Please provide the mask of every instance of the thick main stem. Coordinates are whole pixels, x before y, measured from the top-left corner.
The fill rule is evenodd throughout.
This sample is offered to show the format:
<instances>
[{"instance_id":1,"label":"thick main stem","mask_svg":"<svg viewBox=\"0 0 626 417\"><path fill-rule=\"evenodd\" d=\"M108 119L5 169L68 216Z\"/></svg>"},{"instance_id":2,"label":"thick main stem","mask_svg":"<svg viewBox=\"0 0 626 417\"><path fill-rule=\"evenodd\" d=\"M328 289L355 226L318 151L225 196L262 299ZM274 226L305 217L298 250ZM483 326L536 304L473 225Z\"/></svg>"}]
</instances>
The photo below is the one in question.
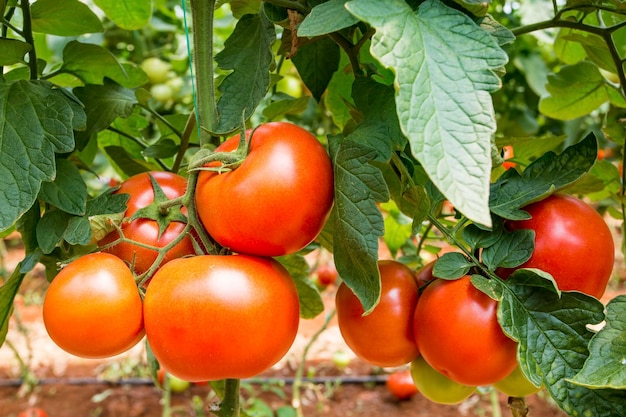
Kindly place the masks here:
<instances>
[{"instance_id":1,"label":"thick main stem","mask_svg":"<svg viewBox=\"0 0 626 417\"><path fill-rule=\"evenodd\" d=\"M34 40L33 36L31 23L30 2L27 0L21 0L21 6L23 18L23 36L25 41L32 46L31 50L28 52L29 60L30 78L35 81L38 77L37 58Z\"/></svg>"},{"instance_id":2,"label":"thick main stem","mask_svg":"<svg viewBox=\"0 0 626 417\"><path fill-rule=\"evenodd\" d=\"M225 382L225 390L224 397L220 405L220 410L215 414L220 417L238 417L240 414L240 379L227 379Z\"/></svg>"},{"instance_id":3,"label":"thick main stem","mask_svg":"<svg viewBox=\"0 0 626 417\"><path fill-rule=\"evenodd\" d=\"M192 25L194 58L193 63L197 93L197 114L200 131L200 146L208 144L211 138L211 132L215 131L217 123L217 117L213 62L213 26L216 0L190 0L192 12Z\"/></svg>"}]
</instances>

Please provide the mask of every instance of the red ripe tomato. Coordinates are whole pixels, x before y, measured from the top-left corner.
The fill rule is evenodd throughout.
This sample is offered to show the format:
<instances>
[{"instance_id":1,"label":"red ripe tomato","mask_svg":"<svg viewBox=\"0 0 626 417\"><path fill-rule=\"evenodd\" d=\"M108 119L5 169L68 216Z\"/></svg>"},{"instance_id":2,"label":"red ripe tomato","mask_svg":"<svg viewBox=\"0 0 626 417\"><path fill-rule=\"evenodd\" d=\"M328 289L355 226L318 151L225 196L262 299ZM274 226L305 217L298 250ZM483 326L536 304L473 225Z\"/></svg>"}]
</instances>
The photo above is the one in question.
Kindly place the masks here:
<instances>
[{"instance_id":1,"label":"red ripe tomato","mask_svg":"<svg viewBox=\"0 0 626 417\"><path fill-rule=\"evenodd\" d=\"M36 407L31 407L23 411L18 414L18 417L48 417L48 415L42 408Z\"/></svg>"},{"instance_id":2,"label":"red ripe tomato","mask_svg":"<svg viewBox=\"0 0 626 417\"><path fill-rule=\"evenodd\" d=\"M420 288L430 282L433 278L432 271L436 260L433 260L425 265L417 271L416 276L416 280Z\"/></svg>"},{"instance_id":3,"label":"red ripe tomato","mask_svg":"<svg viewBox=\"0 0 626 417\"><path fill-rule=\"evenodd\" d=\"M598 298L602 297L612 273L614 265L614 243L611 231L601 216L591 207L575 197L564 195L553 195L545 199L529 205L523 208L533 217L528 220L507 222L507 226L510 230L531 229L535 231L535 249L530 259L518 268L538 268L552 275L560 289L564 291L579 291ZM514 270L502 270L500 275L506 278Z\"/></svg>"},{"instance_id":4,"label":"red ripe tomato","mask_svg":"<svg viewBox=\"0 0 626 417\"><path fill-rule=\"evenodd\" d=\"M88 358L106 358L123 352L134 346L143 336L143 323L142 302L133 276L127 265L117 257L106 253L93 253L81 257L66 266L52 281L45 295L43 306L43 318L46 329L52 340L64 350L77 356Z\"/></svg>"},{"instance_id":5,"label":"red ripe tomato","mask_svg":"<svg viewBox=\"0 0 626 417\"><path fill-rule=\"evenodd\" d=\"M339 328L345 342L358 357L371 364L384 367L400 366L409 363L419 354L413 335L413 314L416 307L418 296L418 285L413 271L404 264L394 261L379 261L379 268L381 276L381 296L380 301L369 315L363 316L364 310L359 300L353 292L343 282L338 288L336 295L336 309Z\"/></svg>"},{"instance_id":6,"label":"red ripe tomato","mask_svg":"<svg viewBox=\"0 0 626 417\"><path fill-rule=\"evenodd\" d=\"M125 215L128 219L138 210L151 204L154 199L154 193L149 174L156 180L168 198L172 199L184 195L187 185L187 179L174 173L157 171L155 172L137 174L124 181L116 194L130 194ZM126 238L145 244L157 247L163 247L171 242L181 234L186 224L179 222L171 222L159 239L159 226L155 220L141 218L128 222L124 222L121 227ZM134 262L134 270L138 275L148 270L158 255L157 251L139 246L126 242L122 242L105 250L129 263ZM187 236L166 253L162 263L166 263L170 260L195 253L191 238ZM106 236L99 242L100 246L113 242L120 236L115 230ZM183 208L183 214L187 214Z\"/></svg>"},{"instance_id":7,"label":"red ripe tomato","mask_svg":"<svg viewBox=\"0 0 626 417\"><path fill-rule=\"evenodd\" d=\"M502 379L512 372L517 365L516 352L517 344L503 333L496 316L497 302L478 290L471 284L469 275L457 280L449 281L438 279L429 284L422 293L415 309L414 328L415 339L421 355L432 367L449 378L461 384L472 386L489 385Z\"/></svg>"},{"instance_id":8,"label":"red ripe tomato","mask_svg":"<svg viewBox=\"0 0 626 417\"><path fill-rule=\"evenodd\" d=\"M249 153L245 160L237 169L219 174L211 171L200 172L196 193L196 201L199 218L209 234L221 245L235 252L263 256L280 256L298 251L315 239L323 227L329 213L333 199L333 171L329 156L316 138L304 129L289 123L275 122L262 125L254 132L249 145ZM240 137L234 136L218 147L216 151L230 152L237 148Z\"/></svg>"},{"instance_id":9,"label":"red ripe tomato","mask_svg":"<svg viewBox=\"0 0 626 417\"><path fill-rule=\"evenodd\" d=\"M167 372L187 381L197 382L230 378L244 378L251 377L266 370L282 358L291 346L296 336L299 323L299 301L294 280L276 260L245 255L217 256L212 254L174 260L162 266L154 276L147 290L144 302L145 325L147 338L155 356L161 365Z\"/></svg>"},{"instance_id":10,"label":"red ripe tomato","mask_svg":"<svg viewBox=\"0 0 626 417\"><path fill-rule=\"evenodd\" d=\"M514 157L514 151L512 146L507 145L503 147L504 152L504 156L503 156L505 160L502 164L502 167L507 170L516 167L517 164L508 160Z\"/></svg>"},{"instance_id":11,"label":"red ripe tomato","mask_svg":"<svg viewBox=\"0 0 626 417\"><path fill-rule=\"evenodd\" d=\"M408 400L419 391L413 381L409 368L404 370L399 370L394 372L389 375L386 381L386 387L393 396L399 400Z\"/></svg>"}]
</instances>

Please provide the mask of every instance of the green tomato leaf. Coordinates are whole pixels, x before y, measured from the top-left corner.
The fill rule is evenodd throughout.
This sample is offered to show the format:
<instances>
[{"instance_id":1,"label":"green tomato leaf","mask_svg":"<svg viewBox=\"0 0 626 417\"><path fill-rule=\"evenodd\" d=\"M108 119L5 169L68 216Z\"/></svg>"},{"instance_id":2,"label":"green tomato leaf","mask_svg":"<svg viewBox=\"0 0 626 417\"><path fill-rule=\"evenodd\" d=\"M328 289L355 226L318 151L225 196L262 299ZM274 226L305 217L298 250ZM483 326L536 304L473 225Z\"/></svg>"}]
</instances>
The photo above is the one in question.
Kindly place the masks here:
<instances>
[{"instance_id":1,"label":"green tomato leaf","mask_svg":"<svg viewBox=\"0 0 626 417\"><path fill-rule=\"evenodd\" d=\"M442 255L435 263L433 267L433 276L443 279L454 280L462 277L468 274L470 269L474 264L463 254L459 252L450 252Z\"/></svg>"},{"instance_id":2,"label":"green tomato leaf","mask_svg":"<svg viewBox=\"0 0 626 417\"><path fill-rule=\"evenodd\" d=\"M89 200L87 203L86 216L90 216L122 213L126 211L127 207L127 202L130 197L128 194L113 194L115 189L109 189L97 197Z\"/></svg>"},{"instance_id":3,"label":"green tomato leaf","mask_svg":"<svg viewBox=\"0 0 626 417\"><path fill-rule=\"evenodd\" d=\"M152 0L132 0L118 1L94 0L95 4L104 11L108 18L112 20L115 24L123 29L130 30L135 30L140 29L148 24L152 15Z\"/></svg>"},{"instance_id":4,"label":"green tomato leaf","mask_svg":"<svg viewBox=\"0 0 626 417\"><path fill-rule=\"evenodd\" d=\"M87 85L83 87L78 87L74 89L74 93L81 101L84 105L87 116L87 129L76 134L77 148L82 149L94 134L109 127L113 121L119 117L125 118L131 115L135 106L138 102L133 91L111 83L103 85Z\"/></svg>"},{"instance_id":5,"label":"green tomato leaf","mask_svg":"<svg viewBox=\"0 0 626 417\"><path fill-rule=\"evenodd\" d=\"M4 344L9 327L9 323L13 310L13 301L25 276L25 272L21 272L21 266L19 263L11 275L0 288L0 345Z\"/></svg>"},{"instance_id":6,"label":"green tomato leaf","mask_svg":"<svg viewBox=\"0 0 626 417\"><path fill-rule=\"evenodd\" d=\"M173 156L179 151L179 146L171 139L165 139L161 140L153 145L148 146L143 152L143 156L163 159L168 158Z\"/></svg>"},{"instance_id":7,"label":"green tomato leaf","mask_svg":"<svg viewBox=\"0 0 626 417\"><path fill-rule=\"evenodd\" d=\"M485 15L480 21L480 27L489 33L496 41L500 46L504 45L509 44L514 42L515 36L511 30L497 21L490 15Z\"/></svg>"},{"instance_id":8,"label":"green tomato leaf","mask_svg":"<svg viewBox=\"0 0 626 417\"><path fill-rule=\"evenodd\" d=\"M483 250L482 255L482 260L487 267L492 271L499 267L506 268L513 268L518 266L530 259L534 249L534 242L535 234L533 230L524 229L508 233L504 233L500 234L500 238L493 244Z\"/></svg>"},{"instance_id":9,"label":"green tomato leaf","mask_svg":"<svg viewBox=\"0 0 626 417\"><path fill-rule=\"evenodd\" d=\"M37 32L60 36L76 36L88 33L102 32L104 29L100 20L96 14L85 4L77 0L38 0L31 5L32 31Z\"/></svg>"},{"instance_id":10,"label":"green tomato leaf","mask_svg":"<svg viewBox=\"0 0 626 417\"><path fill-rule=\"evenodd\" d=\"M48 254L52 252L59 243L60 243L67 228L70 216L66 213L59 210L52 210L47 212L46 212L38 223L36 229L37 239L40 248L44 254Z\"/></svg>"},{"instance_id":11,"label":"green tomato leaf","mask_svg":"<svg viewBox=\"0 0 626 417\"><path fill-rule=\"evenodd\" d=\"M334 73L327 87L326 93L323 97L325 106L331 114L334 123L342 130L351 119L350 109L353 105L352 94L352 88L355 78L351 70L348 70L349 63L346 54L342 53L341 56L339 66L340 69Z\"/></svg>"},{"instance_id":12,"label":"green tomato leaf","mask_svg":"<svg viewBox=\"0 0 626 417\"><path fill-rule=\"evenodd\" d=\"M124 66L120 64L114 55L106 49L98 45L92 44L81 43L77 41L70 41L63 50L63 64L58 71L69 73L75 76L81 80L86 84L97 84L101 85L105 83L105 78L110 78L119 84L130 88L137 87L135 77L130 77Z\"/></svg>"},{"instance_id":13,"label":"green tomato leaf","mask_svg":"<svg viewBox=\"0 0 626 417\"><path fill-rule=\"evenodd\" d=\"M54 181L42 183L39 195L40 199L68 213L76 215L82 215L85 213L87 197L87 187L77 167L70 161L66 159L56 159L56 165L57 173Z\"/></svg>"},{"instance_id":14,"label":"green tomato leaf","mask_svg":"<svg viewBox=\"0 0 626 417\"><path fill-rule=\"evenodd\" d=\"M216 55L215 59L220 68L224 70L233 70L223 80L219 86L221 96L217 104L219 122L216 130L220 133L232 132L242 125L242 116L247 119L254 111L267 92L270 84L270 77L269 70L274 61L271 47L275 39L275 30L273 24L267 20L263 14L245 15L239 20L231 36L226 40L223 50Z\"/></svg>"},{"instance_id":15,"label":"green tomato leaf","mask_svg":"<svg viewBox=\"0 0 626 417\"><path fill-rule=\"evenodd\" d=\"M319 36L338 31L342 29L347 28L359 22L345 7L346 0L330 0L312 8L310 14L308 14L298 28L298 36L309 37Z\"/></svg>"},{"instance_id":16,"label":"green tomato leaf","mask_svg":"<svg viewBox=\"0 0 626 417\"><path fill-rule=\"evenodd\" d=\"M378 254L378 238L384 234L384 225L382 216L376 205L376 201L386 201L390 198L381 172L369 163L375 158L376 151L347 140L337 144L332 143L337 138L331 138L331 150L334 160L335 200L332 212L333 230L336 237L333 241L333 249L335 264L338 272L346 284L360 300L365 312L371 311L379 301L380 287L380 275L377 264Z\"/></svg>"},{"instance_id":17,"label":"green tomato leaf","mask_svg":"<svg viewBox=\"0 0 626 417\"><path fill-rule=\"evenodd\" d=\"M68 93L47 82L21 80L7 83L0 80L0 231L7 229L32 206L44 181L51 181L56 177L55 153L69 152L74 149L74 135L73 130L83 128L84 114L81 109Z\"/></svg>"},{"instance_id":18,"label":"green tomato leaf","mask_svg":"<svg viewBox=\"0 0 626 417\"><path fill-rule=\"evenodd\" d=\"M293 63L301 77L304 83L311 92L314 98L319 102L323 94L326 90L333 74L337 71L340 60L340 49L338 45L329 38L324 37L299 47L298 51L292 58Z\"/></svg>"},{"instance_id":19,"label":"green tomato leaf","mask_svg":"<svg viewBox=\"0 0 626 417\"><path fill-rule=\"evenodd\" d=\"M597 143L594 135L590 134L579 143L566 148L559 156L552 152L548 152L528 166L521 175L514 169L507 170L491 187L490 207L494 213L506 219L517 220L529 219L529 214L519 209L531 202L539 200L554 192L562 189L572 184L584 176L591 168L597 156Z\"/></svg>"},{"instance_id":20,"label":"green tomato leaf","mask_svg":"<svg viewBox=\"0 0 626 417\"><path fill-rule=\"evenodd\" d=\"M301 114L306 110L309 104L310 98L311 97L306 96L298 98L290 98L273 102L263 109L263 115L269 122L288 114Z\"/></svg>"},{"instance_id":21,"label":"green tomato leaf","mask_svg":"<svg viewBox=\"0 0 626 417\"><path fill-rule=\"evenodd\" d=\"M0 50L4 51L0 57L0 66L7 66L16 64L21 63L25 63L24 58L25 54L32 50L32 46L25 42L18 40L12 39L0 38Z\"/></svg>"},{"instance_id":22,"label":"green tomato leaf","mask_svg":"<svg viewBox=\"0 0 626 417\"><path fill-rule=\"evenodd\" d=\"M346 138L370 147L378 152L376 160L387 161L391 158L392 150L402 150L406 145L406 140L401 131L396 110L395 93L393 88L374 81L370 78L360 77L355 80L352 90L352 94L355 105L362 113L361 121L348 137Z\"/></svg>"},{"instance_id":23,"label":"green tomato leaf","mask_svg":"<svg viewBox=\"0 0 626 417\"><path fill-rule=\"evenodd\" d=\"M293 278L298 292L300 304L300 317L307 319L314 318L324 310L324 305L320 294L313 283L308 278L310 273L310 269L308 264L303 256L298 254L294 254L276 258L285 268Z\"/></svg>"},{"instance_id":24,"label":"green tomato leaf","mask_svg":"<svg viewBox=\"0 0 626 417\"><path fill-rule=\"evenodd\" d=\"M562 67L559 72L548 76L548 83L546 87L549 94L540 100L539 109L542 113L550 117L561 120L571 120L588 114L609 100L609 87L597 66L588 61L582 61L575 64Z\"/></svg>"},{"instance_id":25,"label":"green tomato leaf","mask_svg":"<svg viewBox=\"0 0 626 417\"><path fill-rule=\"evenodd\" d=\"M448 7L436 0L426 0L415 13L405 1L352 0L345 4L348 10L358 18L369 23L376 29L371 48L372 54L396 73L396 102L398 117L404 134L409 138L412 153L422 165L434 183L457 209L476 222L490 226L491 220L488 204L491 167L491 137L496 130L495 117L490 92L497 90L502 83L493 70L504 65L508 58L493 37L460 11Z\"/></svg>"},{"instance_id":26,"label":"green tomato leaf","mask_svg":"<svg viewBox=\"0 0 626 417\"><path fill-rule=\"evenodd\" d=\"M620 295L608 302L606 309L606 324L591 340L589 347L590 355L579 373L569 380L573 383L591 388L599 388L626 389L626 369L624 355L626 351L626 295Z\"/></svg>"},{"instance_id":27,"label":"green tomato leaf","mask_svg":"<svg viewBox=\"0 0 626 417\"><path fill-rule=\"evenodd\" d=\"M219 0L216 8L220 7L224 3L228 3L232 11L234 18L239 19L247 14L258 14L261 8L262 2L259 0Z\"/></svg>"},{"instance_id":28,"label":"green tomato leaf","mask_svg":"<svg viewBox=\"0 0 626 417\"><path fill-rule=\"evenodd\" d=\"M498 319L506 334L518 342L518 356L522 371L526 377L538 386L542 383L556 402L568 415L577 416L593 415L598 416L626 416L626 404L623 400L623 391L604 389L593 390L568 382L581 370L588 355L588 344L593 334L586 326L600 323L604 319L603 306L598 300L578 292L558 292L550 280L537 274L536 270L522 269L514 272L507 281L492 280L500 296Z\"/></svg>"},{"instance_id":29,"label":"green tomato leaf","mask_svg":"<svg viewBox=\"0 0 626 417\"><path fill-rule=\"evenodd\" d=\"M148 164L135 158L122 146L106 146L104 150L116 167L117 166L121 171L121 172L127 176L131 176L154 169Z\"/></svg>"},{"instance_id":30,"label":"green tomato leaf","mask_svg":"<svg viewBox=\"0 0 626 417\"><path fill-rule=\"evenodd\" d=\"M475 224L470 224L463 229L462 234L463 239L470 247L472 251L478 248L486 248L495 244L500 240L502 235L504 232L501 222L494 222L493 230L484 229Z\"/></svg>"},{"instance_id":31,"label":"green tomato leaf","mask_svg":"<svg viewBox=\"0 0 626 417\"><path fill-rule=\"evenodd\" d=\"M91 241L92 231L89 219L82 216L71 216L66 229L63 235L64 240L71 245L88 245Z\"/></svg>"}]
</instances>

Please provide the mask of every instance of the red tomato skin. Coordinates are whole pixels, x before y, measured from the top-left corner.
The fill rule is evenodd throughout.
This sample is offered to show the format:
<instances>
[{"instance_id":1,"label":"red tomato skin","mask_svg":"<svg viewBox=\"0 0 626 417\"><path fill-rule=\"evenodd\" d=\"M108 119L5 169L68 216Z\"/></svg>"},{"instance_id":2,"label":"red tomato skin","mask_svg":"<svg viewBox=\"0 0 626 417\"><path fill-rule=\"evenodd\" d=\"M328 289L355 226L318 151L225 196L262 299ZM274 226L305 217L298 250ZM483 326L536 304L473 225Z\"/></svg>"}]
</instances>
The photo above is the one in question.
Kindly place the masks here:
<instances>
[{"instance_id":1,"label":"red tomato skin","mask_svg":"<svg viewBox=\"0 0 626 417\"><path fill-rule=\"evenodd\" d=\"M339 285L336 295L337 318L340 331L344 340L354 353L363 360L373 365L384 367L391 367L400 366L408 363L418 356L419 352L414 340L412 321L418 298L418 285L413 271L407 266L396 261L383 260L378 263L381 276L381 300L369 315L363 316L364 310L356 295L343 282Z\"/></svg>"},{"instance_id":2,"label":"red tomato skin","mask_svg":"<svg viewBox=\"0 0 626 417\"><path fill-rule=\"evenodd\" d=\"M418 393L418 389L413 381L409 368L404 370L399 370L394 372L389 375L386 381L386 387L391 394L397 399L402 401L410 399L414 395Z\"/></svg>"},{"instance_id":3,"label":"red tomato skin","mask_svg":"<svg viewBox=\"0 0 626 417\"><path fill-rule=\"evenodd\" d=\"M157 247L163 247L170 243L182 233L186 225L179 222L171 222L159 239L159 225L152 219L137 219L131 222L125 221L121 226L124 236L135 241ZM138 210L147 206L154 201L154 192L148 173L141 173L129 178L122 183L116 194L130 194L125 217L129 218ZM126 242L121 242L105 250L129 263L134 262L134 270L138 275L147 271L159 255L156 251ZM187 185L187 180L183 177L173 173L162 171L154 171L150 173L170 199L184 195ZM162 264L176 258L196 254L190 236L186 236L165 255ZM119 237L118 231L113 231L98 242L100 246L113 242ZM182 211L186 215L184 207Z\"/></svg>"},{"instance_id":4,"label":"red tomato skin","mask_svg":"<svg viewBox=\"0 0 626 417\"><path fill-rule=\"evenodd\" d=\"M497 302L478 290L471 284L469 275L453 281L437 279L427 286L422 293L415 309L414 326L415 339L421 355L434 369L451 379L464 385L475 386L489 385L504 378L514 370L517 365L516 351L518 344L503 333L496 316Z\"/></svg>"},{"instance_id":5,"label":"red tomato skin","mask_svg":"<svg viewBox=\"0 0 626 417\"><path fill-rule=\"evenodd\" d=\"M305 130L293 124L281 122L262 124L255 130L249 145L250 151L244 162L235 170L219 174L205 170L200 173L196 193L196 201L199 218L209 234L221 245L235 252L263 256L279 256L296 252L314 240L322 229L329 214L333 199L333 169L329 157L324 148L315 137ZM215 151L233 151L238 147L239 136L234 136L221 145Z\"/></svg>"},{"instance_id":6,"label":"red tomato skin","mask_svg":"<svg viewBox=\"0 0 626 417\"><path fill-rule=\"evenodd\" d=\"M281 265L273 259L242 255L219 256L215 255L202 255L194 257L177 259L164 265L154 276L144 299L145 328L148 341L160 365L173 375L190 382L199 382L232 378L247 378L259 374L279 361L290 348L296 336L299 323L299 299L293 279Z\"/></svg>"},{"instance_id":7,"label":"red tomato skin","mask_svg":"<svg viewBox=\"0 0 626 417\"><path fill-rule=\"evenodd\" d=\"M43 316L45 327L52 340L64 350L74 355L87 358L105 358L127 351L140 341L144 334L142 302L133 275L125 263L113 255L105 253L93 253L81 257L67 265L52 281L46 293L43 305Z\"/></svg>"},{"instance_id":8,"label":"red tomato skin","mask_svg":"<svg viewBox=\"0 0 626 417\"><path fill-rule=\"evenodd\" d=\"M531 229L535 231L535 249L530 259L518 268L537 268L549 273L553 276L560 290L567 291L579 291L600 299L605 291L613 270L615 253L614 241L610 230L603 218L590 206L575 197L557 194L522 208L533 217L528 220L507 222L507 226L510 230ZM507 278L514 270L498 270L503 278Z\"/></svg>"}]
</instances>

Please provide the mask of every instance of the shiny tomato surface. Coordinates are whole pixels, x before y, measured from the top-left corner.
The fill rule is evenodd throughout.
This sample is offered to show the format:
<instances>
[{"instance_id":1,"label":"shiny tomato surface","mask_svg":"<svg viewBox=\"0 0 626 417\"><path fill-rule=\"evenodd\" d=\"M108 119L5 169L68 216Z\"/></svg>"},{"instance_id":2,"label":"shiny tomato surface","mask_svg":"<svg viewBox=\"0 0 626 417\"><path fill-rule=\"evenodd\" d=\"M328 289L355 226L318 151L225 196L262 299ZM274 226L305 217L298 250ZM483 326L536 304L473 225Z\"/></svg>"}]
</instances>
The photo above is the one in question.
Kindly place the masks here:
<instances>
[{"instance_id":1,"label":"shiny tomato surface","mask_svg":"<svg viewBox=\"0 0 626 417\"><path fill-rule=\"evenodd\" d=\"M334 189L333 182L333 170L330 159L324 148L316 138L307 131L291 123L274 122L261 125L254 132L249 140L249 153L243 163L236 169L220 173L205 171L200 172L196 195L196 201L199 218L209 234L221 245L235 252L263 256L278 256L296 252L315 239L323 227L332 206ZM239 136L234 136L218 147L215 151L226 152L235 150L239 142Z\"/></svg>"},{"instance_id":2,"label":"shiny tomato surface","mask_svg":"<svg viewBox=\"0 0 626 417\"><path fill-rule=\"evenodd\" d=\"M172 260L157 271L148 287L144 302L145 325L147 338L156 358L166 371L186 381L197 382L230 378L248 378L263 372L281 359L291 346L296 336L299 324L299 299L293 279L281 265L273 259L242 255L218 256L214 254Z\"/></svg>"}]
</instances>

